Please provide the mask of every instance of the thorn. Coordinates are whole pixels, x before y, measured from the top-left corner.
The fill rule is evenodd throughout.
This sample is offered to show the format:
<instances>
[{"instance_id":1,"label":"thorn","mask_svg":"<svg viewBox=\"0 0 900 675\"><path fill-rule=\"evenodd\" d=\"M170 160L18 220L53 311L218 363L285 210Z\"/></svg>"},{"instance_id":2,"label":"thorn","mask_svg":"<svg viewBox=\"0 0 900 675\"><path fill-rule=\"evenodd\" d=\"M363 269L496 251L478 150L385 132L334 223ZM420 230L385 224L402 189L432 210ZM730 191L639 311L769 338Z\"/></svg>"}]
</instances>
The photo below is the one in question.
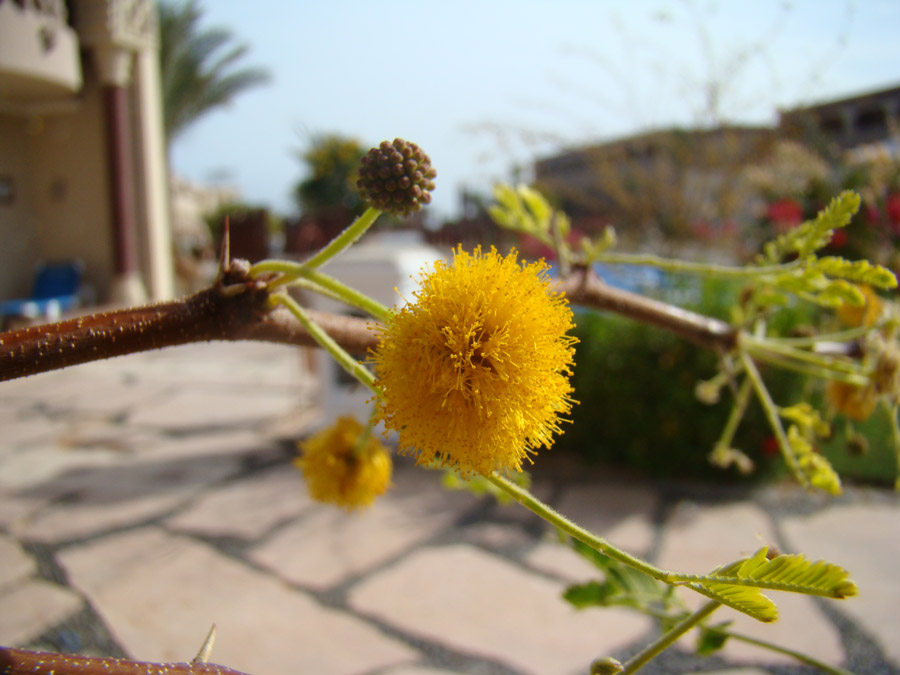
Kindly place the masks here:
<instances>
[{"instance_id":1,"label":"thorn","mask_svg":"<svg viewBox=\"0 0 900 675\"><path fill-rule=\"evenodd\" d=\"M196 656L192 659L191 663L206 663L209 661L214 643L216 634L216 625L213 623L201 647Z\"/></svg>"},{"instance_id":2,"label":"thorn","mask_svg":"<svg viewBox=\"0 0 900 675\"><path fill-rule=\"evenodd\" d=\"M222 241L220 253L219 270L219 275L222 276L228 271L230 264L230 225L229 218L227 215L224 221Z\"/></svg>"}]
</instances>

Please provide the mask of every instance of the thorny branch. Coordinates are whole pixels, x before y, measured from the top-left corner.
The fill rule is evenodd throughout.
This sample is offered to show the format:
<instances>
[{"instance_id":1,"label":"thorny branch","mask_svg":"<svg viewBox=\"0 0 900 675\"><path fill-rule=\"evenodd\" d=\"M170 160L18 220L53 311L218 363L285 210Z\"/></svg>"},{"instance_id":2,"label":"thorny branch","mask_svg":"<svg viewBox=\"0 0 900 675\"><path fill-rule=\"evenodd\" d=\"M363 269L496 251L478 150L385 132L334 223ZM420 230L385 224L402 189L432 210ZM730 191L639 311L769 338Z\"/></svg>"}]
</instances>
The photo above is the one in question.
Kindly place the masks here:
<instances>
[{"instance_id":1,"label":"thorny branch","mask_svg":"<svg viewBox=\"0 0 900 675\"><path fill-rule=\"evenodd\" d=\"M226 667L210 663L160 663L142 662L116 658L80 656L0 647L0 675L243 675L247 674Z\"/></svg>"},{"instance_id":2,"label":"thorny branch","mask_svg":"<svg viewBox=\"0 0 900 675\"><path fill-rule=\"evenodd\" d=\"M316 346L315 341L285 308L271 308L268 303L269 291L264 282L250 277L245 261L236 260L226 264L224 273L208 288L181 299L140 307L91 314L55 323L0 333L0 382L106 358L195 342L253 340L303 346ZM570 301L583 306L610 311L671 331L701 346L727 351L735 346L737 331L726 323L607 285L587 270L578 269L560 282L558 290L565 292ZM348 316L310 311L311 317L348 352L362 357L378 343L373 322Z\"/></svg>"},{"instance_id":3,"label":"thorny branch","mask_svg":"<svg viewBox=\"0 0 900 675\"><path fill-rule=\"evenodd\" d=\"M195 342L213 341L255 340L314 347L315 342L286 310L267 308L269 292L263 282L248 277L246 262L238 260L231 262L212 286L182 299L145 306L91 314L55 323L0 333L0 381L8 380L106 358ZM316 321L351 353L363 355L375 344L375 338L364 319L310 311Z\"/></svg>"}]
</instances>

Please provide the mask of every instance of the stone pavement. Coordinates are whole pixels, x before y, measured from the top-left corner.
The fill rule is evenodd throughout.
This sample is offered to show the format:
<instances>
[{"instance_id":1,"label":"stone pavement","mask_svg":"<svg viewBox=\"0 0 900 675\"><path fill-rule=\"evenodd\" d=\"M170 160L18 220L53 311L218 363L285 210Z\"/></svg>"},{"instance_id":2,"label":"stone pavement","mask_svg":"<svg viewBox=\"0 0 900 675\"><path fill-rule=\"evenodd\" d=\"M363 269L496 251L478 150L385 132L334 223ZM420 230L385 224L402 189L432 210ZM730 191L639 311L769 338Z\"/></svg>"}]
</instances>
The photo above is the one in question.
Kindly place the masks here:
<instances>
[{"instance_id":1,"label":"stone pavement","mask_svg":"<svg viewBox=\"0 0 900 675\"><path fill-rule=\"evenodd\" d=\"M311 503L291 462L295 440L317 423L315 382L303 373L298 349L263 344L210 344L132 356L0 384L0 644L165 661L192 658L213 622L219 630L212 660L257 675L438 675L451 673L564 675L585 674L593 657L611 655L624 659L656 634L651 620L624 609L574 611L559 598L566 584L594 578L594 569L556 542L542 523L518 506L499 506L489 497L442 490L439 475L398 460L394 489L365 514L352 515ZM767 543L848 566L860 587L860 597L838 603L777 594L782 619L770 626L737 616L733 629L809 653L859 673L900 673L900 500L885 490L853 489L837 501L811 497L788 485L750 491L642 481L574 468L545 451L533 471L536 493L588 528L668 569L703 572ZM688 639L645 670L649 673L813 673L786 657L733 640L714 658L694 658Z\"/></svg>"}]
</instances>

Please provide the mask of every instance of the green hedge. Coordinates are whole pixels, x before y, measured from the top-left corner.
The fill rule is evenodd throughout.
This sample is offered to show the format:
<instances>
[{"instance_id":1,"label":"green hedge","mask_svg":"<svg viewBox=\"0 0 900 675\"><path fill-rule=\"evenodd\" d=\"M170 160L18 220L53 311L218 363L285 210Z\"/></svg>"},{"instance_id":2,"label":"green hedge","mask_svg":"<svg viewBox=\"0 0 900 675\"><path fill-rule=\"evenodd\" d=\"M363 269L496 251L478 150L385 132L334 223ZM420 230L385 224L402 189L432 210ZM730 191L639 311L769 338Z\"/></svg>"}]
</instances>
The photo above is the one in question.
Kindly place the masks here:
<instances>
[{"instance_id":1,"label":"green hedge","mask_svg":"<svg viewBox=\"0 0 900 675\"><path fill-rule=\"evenodd\" d=\"M711 377L717 369L716 355L663 331L612 314L576 309L576 364L573 378L574 398L579 401L572 414L572 422L557 442L558 451L577 453L584 461L632 468L652 477L739 478L736 469L722 470L709 464L707 457L720 436L731 407L731 396L724 390L720 402L712 406L701 403L694 394L696 382ZM704 314L724 318L740 293L738 285L709 281L668 290L665 298ZM769 475L775 458L767 456L766 447L771 455L770 433L759 408L753 402L733 444L757 462L757 477ZM803 379L788 373L766 370L764 376L776 401L795 402L802 394ZM781 311L776 319L789 328L810 318L798 311Z\"/></svg>"}]
</instances>

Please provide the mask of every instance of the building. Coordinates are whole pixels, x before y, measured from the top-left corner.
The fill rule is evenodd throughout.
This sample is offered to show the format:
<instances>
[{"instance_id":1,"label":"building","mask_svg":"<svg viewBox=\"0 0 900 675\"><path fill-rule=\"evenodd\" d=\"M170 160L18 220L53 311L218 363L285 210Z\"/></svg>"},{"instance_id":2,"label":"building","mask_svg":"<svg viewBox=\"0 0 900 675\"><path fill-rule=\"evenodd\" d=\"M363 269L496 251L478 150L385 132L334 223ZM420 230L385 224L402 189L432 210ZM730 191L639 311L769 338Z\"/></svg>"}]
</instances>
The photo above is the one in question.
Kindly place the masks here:
<instances>
[{"instance_id":1,"label":"building","mask_svg":"<svg viewBox=\"0 0 900 675\"><path fill-rule=\"evenodd\" d=\"M758 196L746 169L765 163L782 140L795 141L826 159L851 161L881 154L900 155L900 86L781 112L777 127L722 126L714 129L657 130L563 152L537 161L535 168L536 184L572 217L575 226L591 233L610 223L618 226L618 233L645 244L651 234L665 237L696 236L699 231L720 241L721 224L751 222L758 209Z\"/></svg>"},{"instance_id":2,"label":"building","mask_svg":"<svg viewBox=\"0 0 900 675\"><path fill-rule=\"evenodd\" d=\"M897 145L898 122L900 122L900 86L780 112L779 128L781 133L802 141L825 154L870 148L874 146L887 147L896 155L900 149Z\"/></svg>"},{"instance_id":3,"label":"building","mask_svg":"<svg viewBox=\"0 0 900 675\"><path fill-rule=\"evenodd\" d=\"M678 237L691 236L696 226L735 221L743 216L748 188L741 175L745 166L764 157L775 141L774 129L763 127L724 126L712 129L671 129L657 130L561 153L538 161L535 167L535 182L572 218L573 226L590 233L599 232L607 224L617 225L620 235L644 240L647 235Z\"/></svg>"},{"instance_id":4,"label":"building","mask_svg":"<svg viewBox=\"0 0 900 675\"><path fill-rule=\"evenodd\" d=\"M172 297L174 283L158 58L156 3L149 0L0 0L0 299L27 296L38 262L78 259L83 265L85 280L100 303L125 304Z\"/></svg>"}]
</instances>

